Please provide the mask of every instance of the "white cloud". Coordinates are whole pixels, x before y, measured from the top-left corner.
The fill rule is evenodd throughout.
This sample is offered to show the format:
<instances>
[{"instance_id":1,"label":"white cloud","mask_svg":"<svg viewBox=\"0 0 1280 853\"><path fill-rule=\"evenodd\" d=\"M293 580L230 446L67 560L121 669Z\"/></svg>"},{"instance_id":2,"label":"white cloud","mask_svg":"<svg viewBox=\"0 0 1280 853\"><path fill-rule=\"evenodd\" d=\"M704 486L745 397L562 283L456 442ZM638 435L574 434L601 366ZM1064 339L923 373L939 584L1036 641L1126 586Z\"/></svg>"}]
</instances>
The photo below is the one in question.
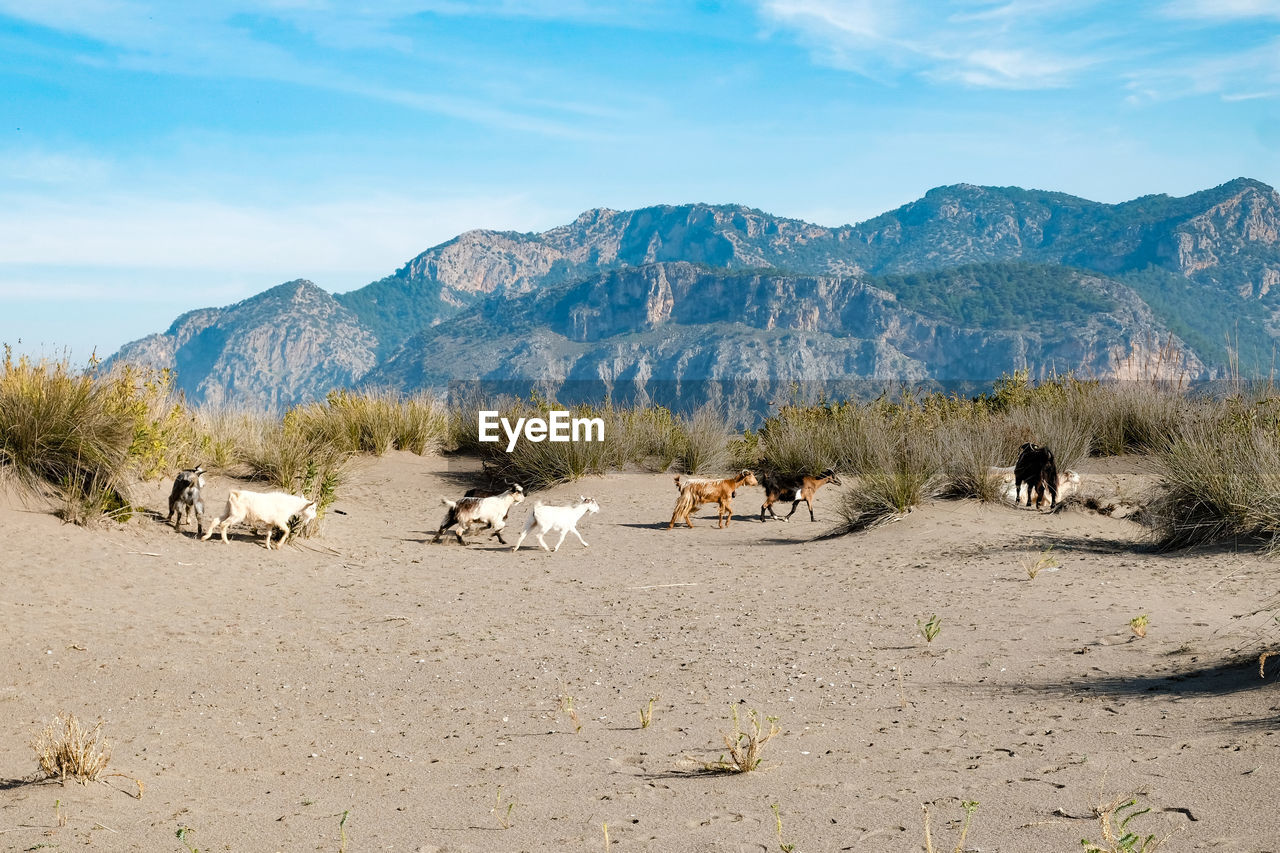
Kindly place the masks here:
<instances>
[{"instance_id":1,"label":"white cloud","mask_svg":"<svg viewBox=\"0 0 1280 853\"><path fill-rule=\"evenodd\" d=\"M1164 7L1163 12L1170 17L1209 20L1234 20L1264 18L1280 20L1280 0L1175 0Z\"/></svg>"}]
</instances>

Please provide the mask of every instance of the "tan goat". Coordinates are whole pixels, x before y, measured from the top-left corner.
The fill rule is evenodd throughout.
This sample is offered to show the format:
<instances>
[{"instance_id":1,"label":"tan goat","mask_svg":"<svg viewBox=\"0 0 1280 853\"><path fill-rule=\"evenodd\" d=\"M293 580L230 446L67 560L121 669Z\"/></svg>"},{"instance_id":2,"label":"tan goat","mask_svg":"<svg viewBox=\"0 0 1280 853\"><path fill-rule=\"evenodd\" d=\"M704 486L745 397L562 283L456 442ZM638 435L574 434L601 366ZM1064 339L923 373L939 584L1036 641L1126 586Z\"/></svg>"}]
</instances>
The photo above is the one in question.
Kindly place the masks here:
<instances>
[{"instance_id":1,"label":"tan goat","mask_svg":"<svg viewBox=\"0 0 1280 853\"><path fill-rule=\"evenodd\" d=\"M732 520L732 499L740 486L757 486L758 482L753 472L745 468L735 477L718 480L695 480L686 482L681 488L678 500L668 529L672 529L681 519L688 527L693 528L690 518L691 513L703 504L715 502L719 507L719 519L718 528L726 528Z\"/></svg>"}]
</instances>

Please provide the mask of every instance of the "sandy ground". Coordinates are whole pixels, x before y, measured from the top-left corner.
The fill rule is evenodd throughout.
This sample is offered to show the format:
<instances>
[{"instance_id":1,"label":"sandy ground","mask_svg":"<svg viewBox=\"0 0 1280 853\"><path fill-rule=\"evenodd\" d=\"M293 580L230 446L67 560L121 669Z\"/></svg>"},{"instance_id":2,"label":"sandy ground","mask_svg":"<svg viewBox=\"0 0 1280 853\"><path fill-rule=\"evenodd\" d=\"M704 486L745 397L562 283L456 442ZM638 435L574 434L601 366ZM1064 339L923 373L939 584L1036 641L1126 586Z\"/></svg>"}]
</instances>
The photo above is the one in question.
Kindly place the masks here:
<instances>
[{"instance_id":1,"label":"sandy ground","mask_svg":"<svg viewBox=\"0 0 1280 853\"><path fill-rule=\"evenodd\" d=\"M589 550L570 537L557 554L503 548L478 536L470 547L427 544L441 516L439 496L460 494L466 483L441 460L397 454L362 464L319 536L271 553L247 530L227 544L180 535L153 518L87 531L6 498L0 509L0 849L185 850L175 830L201 851L341 850L366 851L604 851L606 822L613 850L683 851L911 851L924 850L921 804L931 804L936 848L953 850L964 800L980 802L964 848L979 851L1079 850L1081 838L1102 841L1093 806L1129 792L1153 809L1129 828L1172 836L1162 850L1279 851L1280 685L1259 679L1255 657L1267 640L1280 640L1276 562L1228 549L1168 556L1143 552L1138 525L1078 509L1053 515L966 502L936 503L861 536L811 541L834 521L835 487L819 492L816 525L801 510L790 524L752 520L760 490L740 491L733 526L715 530L713 507L703 507L692 529L665 530L676 495L668 475L632 473L593 479L539 496L560 504L585 491L603 507L581 525ZM60 710L103 721L115 748L106 784L33 783L32 737ZM751 774L712 774L735 708L776 717L781 730ZM1086 491L1132 493L1142 481L1131 462L1086 469ZM1029 579L1022 564L1050 544L1060 565ZM231 483L212 479L206 503L216 511ZM928 644L916 624L937 613L942 631ZM1129 618L1145 612L1151 621L1145 640L1130 633ZM164 506L165 483L145 489L146 506ZM642 729L638 712L654 697L652 725ZM512 510L512 527L522 526L528 503ZM571 696L580 729L560 707Z\"/></svg>"}]
</instances>

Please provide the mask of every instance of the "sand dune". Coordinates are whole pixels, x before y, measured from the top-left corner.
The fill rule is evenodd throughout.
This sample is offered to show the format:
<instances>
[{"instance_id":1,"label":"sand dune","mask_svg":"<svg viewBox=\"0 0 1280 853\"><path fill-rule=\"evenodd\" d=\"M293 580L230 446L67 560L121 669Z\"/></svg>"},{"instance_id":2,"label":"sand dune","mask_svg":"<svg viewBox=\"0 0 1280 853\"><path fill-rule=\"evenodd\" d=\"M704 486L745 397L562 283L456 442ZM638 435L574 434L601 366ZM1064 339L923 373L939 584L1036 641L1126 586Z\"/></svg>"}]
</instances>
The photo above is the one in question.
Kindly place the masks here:
<instances>
[{"instance_id":1,"label":"sand dune","mask_svg":"<svg viewBox=\"0 0 1280 853\"><path fill-rule=\"evenodd\" d=\"M556 555L526 548L516 555L481 536L471 547L427 544L443 514L438 497L464 491L444 460L396 454L361 464L318 536L272 553L244 529L229 545L178 534L152 517L96 530L78 529L7 497L0 511L0 638L0 849L180 850L178 826L201 851L338 850L341 813L349 851L604 850L604 822L615 850L758 851L779 849L772 804L779 805L785 842L804 852L922 850L921 803L932 804L936 847L953 849L963 800L980 801L966 848L985 851L1069 850L1101 837L1090 810L1101 799L1136 791L1153 810L1129 828L1175 835L1166 850L1276 851L1280 692L1257 677L1256 654L1278 632L1262 608L1278 595L1274 561L1226 550L1165 556L1134 549L1144 536L1137 524L1077 509L1053 515L966 502L939 502L861 536L810 541L833 521L837 488L818 493L818 522L758 523L760 489L741 490L731 528L715 530L713 505L695 515L695 530L664 530L675 499L669 475L630 473L583 481L536 497L565 504L582 492L598 498L602 511L581 523L589 550L570 537ZM61 709L103 720L116 746L107 785L28 784L36 729ZM702 772L722 754L732 706L777 717L782 733L766 746L760 769L738 776ZM1130 493L1142 485L1136 469L1116 461L1086 471L1086 490ZM1019 562L1051 543L1060 566L1029 579ZM938 638L926 644L916 622L936 613L943 622ZM231 484L212 477L205 503L215 511ZM145 505L162 509L168 484L147 487ZM1127 621L1149 613L1149 634L1135 639ZM640 728L639 711L655 696L652 726ZM531 503L512 510L513 542ZM560 706L571 695L580 731Z\"/></svg>"}]
</instances>

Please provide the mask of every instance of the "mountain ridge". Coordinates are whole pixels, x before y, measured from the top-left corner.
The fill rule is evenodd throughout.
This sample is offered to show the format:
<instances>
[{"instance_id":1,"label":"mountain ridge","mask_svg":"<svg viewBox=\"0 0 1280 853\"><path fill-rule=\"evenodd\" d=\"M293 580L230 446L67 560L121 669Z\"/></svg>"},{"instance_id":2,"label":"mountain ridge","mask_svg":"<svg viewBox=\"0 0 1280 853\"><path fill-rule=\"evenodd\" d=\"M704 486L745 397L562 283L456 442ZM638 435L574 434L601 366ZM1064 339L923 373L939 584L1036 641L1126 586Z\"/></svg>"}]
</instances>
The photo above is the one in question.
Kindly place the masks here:
<instances>
[{"instance_id":1,"label":"mountain ridge","mask_svg":"<svg viewBox=\"0 0 1280 853\"><path fill-rule=\"evenodd\" d=\"M656 265L669 265L681 287L696 282L669 306L645 303L645 312L677 310L709 327L723 322L715 304L751 296L761 314L732 319L733 331L689 336L687 345L702 347L704 364L745 366L752 333L760 338L759 358L778 360L779 378L792 368L779 347L762 343L776 329L818 333L813 318L787 309L798 288L848 289L861 282L894 298L873 300L881 337L861 337L854 326L826 328L833 351L864 353L843 363L879 375L896 363L910 379L936 378L948 353L914 347L895 330L912 329L928 338L945 328L974 347L973 364L1042 357L1084 360L1058 369L1105 370L1096 353L1133 350L1139 337L1172 342L1186 356L1178 368L1200 379L1219 375L1230 360L1222 338L1235 330L1235 348L1262 363L1280 320L1280 195L1260 180L1239 178L1180 198L1157 193L1112 205L1051 191L955 184L931 189L921 198L854 225L822 226L736 204L656 205L629 211L592 207L569 222L539 233L474 229L430 248L366 287L335 295L290 281L229 307L187 311L165 332L128 344L112 357L177 368L179 386L196 402L238 401L278 407L319 396L332 387L378 382L413 391L415 350L430 340L436 357L444 357L443 343L469 333L506 352L500 319L520 311L537 328L538 311L550 304L554 313L531 338L552 349L577 346L575 322L619 336L654 333L653 319L624 300L635 288L653 286ZM1048 305L1044 327L1094 321L1071 312L1118 310L1124 319L1088 326L1093 356L1027 324ZM732 293L698 269L739 277ZM565 292L594 300L575 305L553 301ZM800 300L809 312L831 310L829 303ZM1115 307L1104 310L1091 299L1104 292ZM588 349L578 359L622 357ZM1009 362L999 373L1028 365ZM1041 299L1027 299L1019 282Z\"/></svg>"}]
</instances>

